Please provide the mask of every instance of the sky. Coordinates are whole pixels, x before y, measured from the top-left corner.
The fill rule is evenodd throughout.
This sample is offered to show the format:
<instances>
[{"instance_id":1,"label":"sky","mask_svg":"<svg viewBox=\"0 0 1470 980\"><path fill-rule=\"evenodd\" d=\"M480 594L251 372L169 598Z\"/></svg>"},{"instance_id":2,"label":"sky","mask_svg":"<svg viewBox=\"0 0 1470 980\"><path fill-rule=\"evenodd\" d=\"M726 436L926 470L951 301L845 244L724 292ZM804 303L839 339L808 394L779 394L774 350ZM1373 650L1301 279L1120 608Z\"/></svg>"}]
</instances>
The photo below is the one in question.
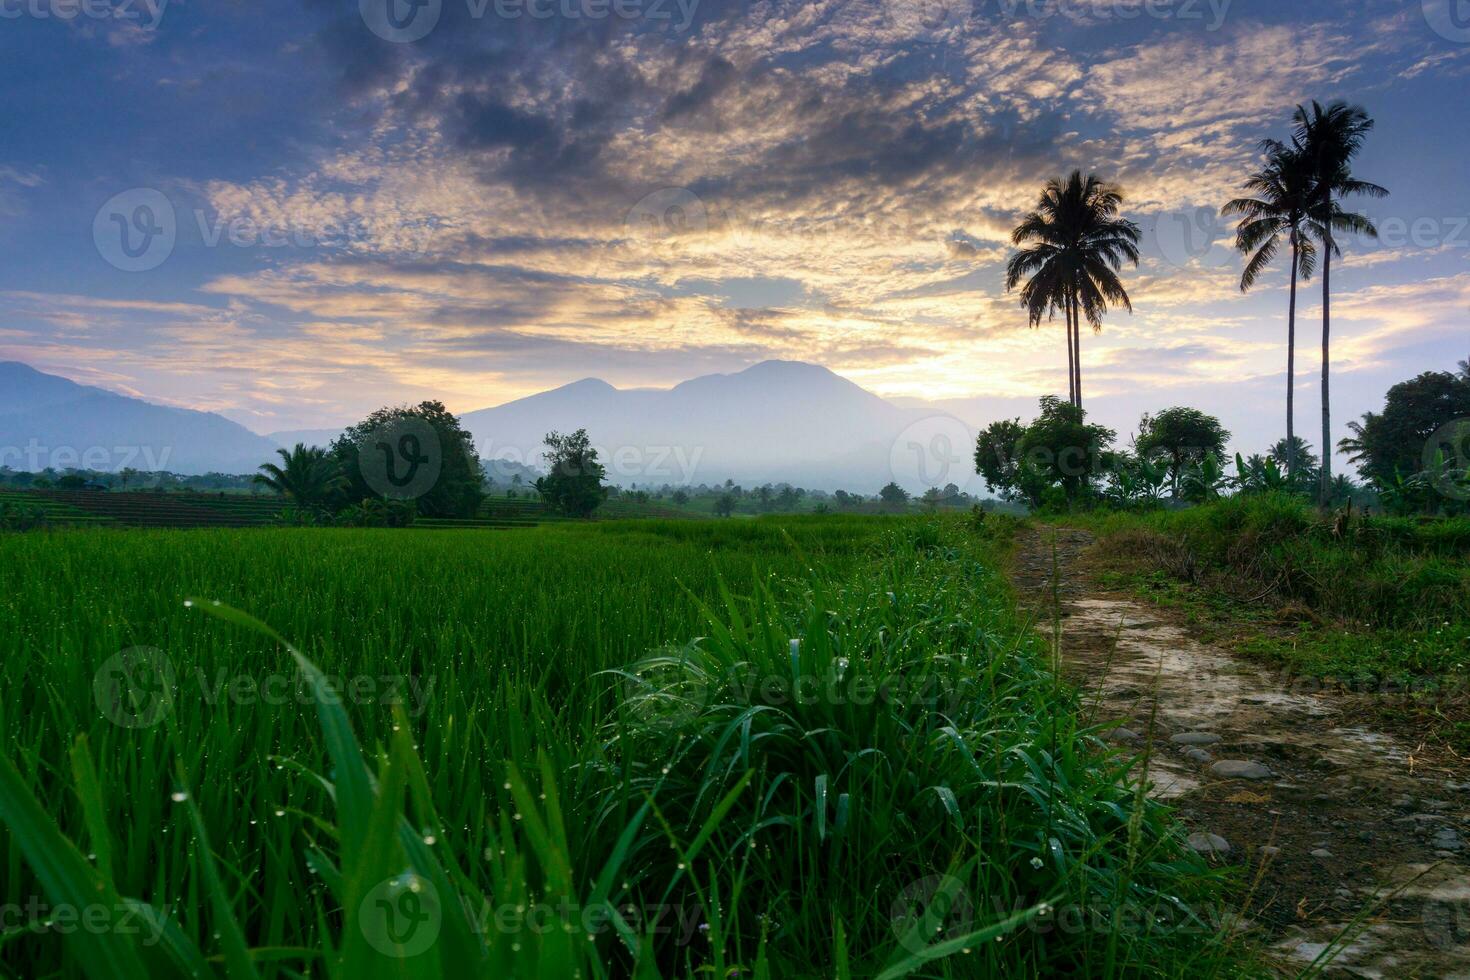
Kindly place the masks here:
<instances>
[{"instance_id":1,"label":"sky","mask_svg":"<svg viewBox=\"0 0 1470 980\"><path fill-rule=\"evenodd\" d=\"M217 411L259 432L340 425L383 405L439 397L454 411L471 411L593 375L621 387L658 387L775 358L815 361L887 398L935 400L972 422L1033 413L1037 397L1066 390L1062 324L1032 329L1003 280L1009 230L1049 177L1082 167L1118 184L1143 235L1143 262L1123 275L1135 309L1111 311L1100 334L1083 336L1084 399L1091 414L1128 436L1141 412L1186 403L1220 415L1242 449L1259 449L1284 432L1286 277L1282 263L1243 295L1230 223L1216 212L1258 163L1257 141L1287 135L1297 102L1340 98L1363 104L1378 122L1355 169L1393 194L1357 205L1380 225L1380 241L1349 240L1332 276L1334 439L1395 382L1470 356L1469 6L1461 0L1304 0L844 0L796 3L707 0L265 0L0 0L0 357L159 402ZM1317 280L1303 287L1298 325L1297 430L1319 443L1320 295Z\"/></svg>"}]
</instances>

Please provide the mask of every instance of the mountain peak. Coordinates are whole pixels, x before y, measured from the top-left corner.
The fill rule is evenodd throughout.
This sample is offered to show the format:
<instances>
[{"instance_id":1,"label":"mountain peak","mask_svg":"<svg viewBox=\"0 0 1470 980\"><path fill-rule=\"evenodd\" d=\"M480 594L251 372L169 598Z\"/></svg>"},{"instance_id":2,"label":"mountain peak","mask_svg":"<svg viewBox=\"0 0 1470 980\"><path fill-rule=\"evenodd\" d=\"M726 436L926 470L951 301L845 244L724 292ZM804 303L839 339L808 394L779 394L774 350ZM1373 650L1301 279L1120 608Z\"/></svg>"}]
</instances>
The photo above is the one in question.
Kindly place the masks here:
<instances>
[{"instance_id":1,"label":"mountain peak","mask_svg":"<svg viewBox=\"0 0 1470 980\"><path fill-rule=\"evenodd\" d=\"M0 361L0 373L16 376L34 377L39 376L56 377L47 375L22 361Z\"/></svg>"},{"instance_id":2,"label":"mountain peak","mask_svg":"<svg viewBox=\"0 0 1470 980\"><path fill-rule=\"evenodd\" d=\"M560 390L598 391L615 390L614 386L602 379L594 377L586 377L562 386Z\"/></svg>"},{"instance_id":3,"label":"mountain peak","mask_svg":"<svg viewBox=\"0 0 1470 980\"><path fill-rule=\"evenodd\" d=\"M814 363L795 360L769 359L757 363L740 372L744 374L757 373L792 372L806 372L826 374L832 374L829 368Z\"/></svg>"}]
</instances>

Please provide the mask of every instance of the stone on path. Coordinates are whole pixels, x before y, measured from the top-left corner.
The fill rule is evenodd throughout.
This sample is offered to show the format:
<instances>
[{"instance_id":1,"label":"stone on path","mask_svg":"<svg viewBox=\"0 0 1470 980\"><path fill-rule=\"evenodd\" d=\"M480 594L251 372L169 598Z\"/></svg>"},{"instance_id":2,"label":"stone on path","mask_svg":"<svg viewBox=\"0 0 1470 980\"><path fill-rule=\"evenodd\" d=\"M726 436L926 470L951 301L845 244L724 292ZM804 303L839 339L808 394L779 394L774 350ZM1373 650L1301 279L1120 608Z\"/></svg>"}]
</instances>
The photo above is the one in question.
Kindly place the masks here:
<instances>
[{"instance_id":1,"label":"stone on path","mask_svg":"<svg viewBox=\"0 0 1470 980\"><path fill-rule=\"evenodd\" d=\"M1325 848L1318 848L1311 851L1310 856L1321 859L1325 859L1333 857L1332 852Z\"/></svg>"},{"instance_id":2,"label":"stone on path","mask_svg":"<svg viewBox=\"0 0 1470 980\"><path fill-rule=\"evenodd\" d=\"M1437 850L1448 851L1460 851L1465 845L1464 840L1457 830L1452 827L1443 827L1435 832L1431 840L1431 846Z\"/></svg>"},{"instance_id":3,"label":"stone on path","mask_svg":"<svg viewBox=\"0 0 1470 980\"><path fill-rule=\"evenodd\" d=\"M1126 727L1118 727L1107 734L1107 738L1112 741L1119 742L1130 742L1137 741L1139 737L1138 733Z\"/></svg>"},{"instance_id":4,"label":"stone on path","mask_svg":"<svg viewBox=\"0 0 1470 980\"><path fill-rule=\"evenodd\" d=\"M1226 854L1231 850L1231 846L1224 838L1212 833L1196 832L1188 835L1187 842L1191 849L1202 854Z\"/></svg>"},{"instance_id":5,"label":"stone on path","mask_svg":"<svg viewBox=\"0 0 1470 980\"><path fill-rule=\"evenodd\" d=\"M1208 732L1199 731L1181 733L1173 735L1170 740L1175 744L1189 746L1200 746L1213 744L1221 741L1221 736Z\"/></svg>"},{"instance_id":6,"label":"stone on path","mask_svg":"<svg viewBox=\"0 0 1470 980\"><path fill-rule=\"evenodd\" d=\"M1210 770L1213 774L1225 778L1260 779L1272 778L1273 774L1268 768L1254 761L1242 760L1222 760L1215 763Z\"/></svg>"},{"instance_id":7,"label":"stone on path","mask_svg":"<svg viewBox=\"0 0 1470 980\"><path fill-rule=\"evenodd\" d=\"M1210 762L1214 758L1211 754L1203 749L1195 748L1190 748L1183 753L1185 757L1199 764L1205 764Z\"/></svg>"}]
</instances>

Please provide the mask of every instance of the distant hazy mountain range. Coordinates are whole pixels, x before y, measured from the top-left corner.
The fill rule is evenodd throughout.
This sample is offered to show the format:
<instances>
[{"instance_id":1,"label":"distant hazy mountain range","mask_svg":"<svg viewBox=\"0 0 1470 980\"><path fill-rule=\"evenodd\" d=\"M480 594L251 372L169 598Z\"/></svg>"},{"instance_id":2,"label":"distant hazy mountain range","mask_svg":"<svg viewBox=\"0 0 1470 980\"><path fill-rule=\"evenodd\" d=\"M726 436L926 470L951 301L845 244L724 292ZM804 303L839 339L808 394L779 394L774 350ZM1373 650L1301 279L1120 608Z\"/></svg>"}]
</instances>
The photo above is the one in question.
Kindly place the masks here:
<instances>
[{"instance_id":1,"label":"distant hazy mountain range","mask_svg":"<svg viewBox=\"0 0 1470 980\"><path fill-rule=\"evenodd\" d=\"M666 390L616 388L599 379L587 379L491 408L464 413L461 417L485 461L506 460L495 468L503 481L522 469L515 462L539 469L541 444L546 432L586 428L612 480L622 485L715 484L730 478L744 485L786 481L810 488L871 492L892 479L914 492L951 482L970 492L981 492L972 470L973 431L950 413L911 399L896 405L819 366L802 362L766 361L737 373L700 376ZM46 375L16 363L0 364L0 453L34 439L46 445L105 446L109 451L103 466L80 461L53 465L116 469L126 465L191 473L218 470L249 473L278 447L304 443L325 446L341 432L335 429L284 431L263 438L216 414L163 407ZM121 462L113 446L151 446L156 459L167 448L167 461L151 467L140 459ZM0 460L16 469L33 468L24 460Z\"/></svg>"},{"instance_id":2,"label":"distant hazy mountain range","mask_svg":"<svg viewBox=\"0 0 1470 980\"><path fill-rule=\"evenodd\" d=\"M35 472L50 467L114 471L127 468L194 474L213 471L233 473L251 472L274 453L277 444L215 413L163 406L39 372L20 362L0 362L0 466Z\"/></svg>"},{"instance_id":3,"label":"distant hazy mountain range","mask_svg":"<svg viewBox=\"0 0 1470 980\"><path fill-rule=\"evenodd\" d=\"M730 478L747 485L783 480L807 486L883 485L891 442L915 416L819 366L795 362L767 361L735 374L701 376L666 390L619 390L600 380L588 379L502 405L462 415L483 456L534 459L546 431L586 427L612 480L621 484L714 483Z\"/></svg>"}]
</instances>

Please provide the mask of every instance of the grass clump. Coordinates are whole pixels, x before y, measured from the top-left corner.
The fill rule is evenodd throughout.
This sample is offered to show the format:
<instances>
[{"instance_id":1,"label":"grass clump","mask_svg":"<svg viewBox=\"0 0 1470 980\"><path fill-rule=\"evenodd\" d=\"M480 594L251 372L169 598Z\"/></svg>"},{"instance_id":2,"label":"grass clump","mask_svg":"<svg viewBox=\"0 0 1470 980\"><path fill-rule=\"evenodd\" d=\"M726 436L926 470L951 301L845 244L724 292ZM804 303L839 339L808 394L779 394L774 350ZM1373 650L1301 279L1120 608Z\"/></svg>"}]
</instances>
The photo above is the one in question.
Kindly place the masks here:
<instances>
[{"instance_id":1,"label":"grass clump","mask_svg":"<svg viewBox=\"0 0 1470 980\"><path fill-rule=\"evenodd\" d=\"M814 578L805 597L789 611L763 592L710 614L707 637L632 666L622 712L609 723L607 772L613 782L600 817L619 827L640 798L653 798L665 826L638 839L631 859L666 896L736 896L720 922L735 963L759 948L785 977L829 960L834 936L840 935L856 975L876 975L1009 976L1051 971L1109 974L1166 973L1209 961L1214 933L1198 906L1209 893L1199 860L1185 850L1163 808L1140 797L1129 783L1127 760L1112 754L1078 721L1078 703L1049 670L1043 645L1015 619L996 572L964 539L925 524L894 535L877 572L846 585ZM709 836L699 866L668 845L668 836ZM663 950L670 968L691 969L687 951Z\"/></svg>"}]
</instances>

